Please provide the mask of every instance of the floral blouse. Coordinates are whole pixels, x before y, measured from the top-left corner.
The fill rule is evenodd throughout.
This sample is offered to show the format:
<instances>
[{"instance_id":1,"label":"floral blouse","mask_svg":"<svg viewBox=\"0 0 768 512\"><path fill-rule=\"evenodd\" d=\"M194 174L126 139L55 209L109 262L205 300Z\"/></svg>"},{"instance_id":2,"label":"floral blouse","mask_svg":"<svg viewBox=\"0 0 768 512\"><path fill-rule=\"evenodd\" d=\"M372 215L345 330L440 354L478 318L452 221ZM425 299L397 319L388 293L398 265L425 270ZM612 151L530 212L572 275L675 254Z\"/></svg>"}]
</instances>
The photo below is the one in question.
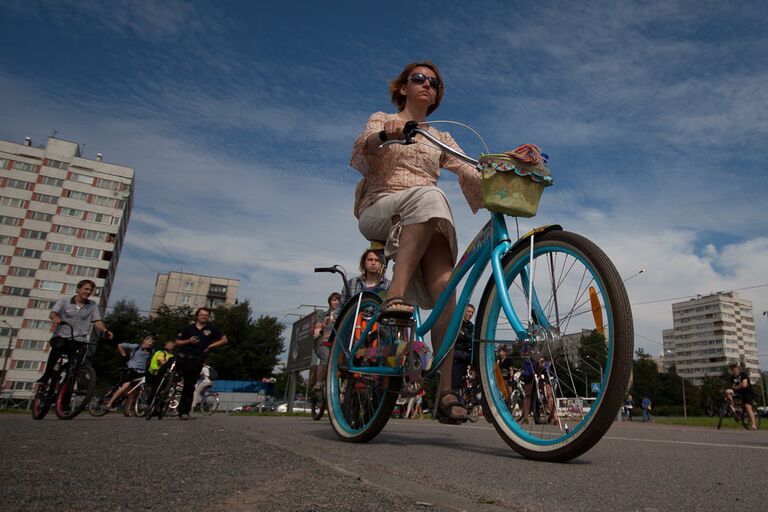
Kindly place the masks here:
<instances>
[{"instance_id":1,"label":"floral blouse","mask_svg":"<svg viewBox=\"0 0 768 512\"><path fill-rule=\"evenodd\" d=\"M481 174L471 165L441 151L423 140L419 143L406 146L394 145L374 154L369 153L366 146L366 141L371 134L378 133L382 130L386 121L396 118L397 114L378 112L371 115L363 131L354 143L350 165L362 174L363 178L356 191L355 214L358 218L363 210L377 201L381 197L417 186L436 186L442 167L453 172L458 176L459 185L473 213L482 207L482 188ZM447 132L440 131L432 127L428 127L428 131L445 144L460 150L459 146ZM423 137L417 136L417 141Z\"/></svg>"}]
</instances>

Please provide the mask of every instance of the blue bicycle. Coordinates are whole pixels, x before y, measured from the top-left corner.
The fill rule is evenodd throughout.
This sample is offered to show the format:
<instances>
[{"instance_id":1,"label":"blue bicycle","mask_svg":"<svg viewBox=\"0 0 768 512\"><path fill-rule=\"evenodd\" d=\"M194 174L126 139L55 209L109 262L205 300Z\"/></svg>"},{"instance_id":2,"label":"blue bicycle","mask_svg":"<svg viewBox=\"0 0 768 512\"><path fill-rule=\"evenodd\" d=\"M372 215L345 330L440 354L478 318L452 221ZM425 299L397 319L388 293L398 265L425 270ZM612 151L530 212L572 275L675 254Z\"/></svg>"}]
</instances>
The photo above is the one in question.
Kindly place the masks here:
<instances>
[{"instance_id":1,"label":"blue bicycle","mask_svg":"<svg viewBox=\"0 0 768 512\"><path fill-rule=\"evenodd\" d=\"M407 390L436 372L453 345L461 325L462 313L489 264L492 270L478 306L475 353L486 409L496 430L510 447L528 458L547 461L565 461L583 454L599 441L617 415L629 383L633 345L633 321L629 301L621 277L607 256L592 241L554 225L536 228L512 241L503 213L491 212L491 220L480 230L455 267L449 283L426 320L389 318L381 315L382 297L363 291L342 306L331 335L332 344L325 386L329 415L335 434L345 442L367 442L376 436L387 423L401 389ZM512 352L520 368L546 359L553 375L553 399L548 421L535 421L530 391L526 408L510 402L507 384L496 369L496 354L500 345ZM452 294L465 278L445 339L430 363L415 349L417 340L430 331ZM408 123L404 140L385 143L411 144L417 133L436 147L476 166L479 162L447 146L414 123Z\"/></svg>"}]
</instances>

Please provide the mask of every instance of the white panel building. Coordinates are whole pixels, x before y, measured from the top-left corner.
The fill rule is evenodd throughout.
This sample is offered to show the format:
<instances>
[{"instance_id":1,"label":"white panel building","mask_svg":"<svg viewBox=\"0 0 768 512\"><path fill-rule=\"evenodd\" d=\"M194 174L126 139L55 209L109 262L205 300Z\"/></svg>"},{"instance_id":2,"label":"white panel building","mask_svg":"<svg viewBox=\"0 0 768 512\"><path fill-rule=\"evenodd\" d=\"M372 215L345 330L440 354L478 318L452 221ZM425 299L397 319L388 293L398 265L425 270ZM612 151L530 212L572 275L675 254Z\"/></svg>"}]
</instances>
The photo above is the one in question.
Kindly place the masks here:
<instances>
[{"instance_id":1,"label":"white panel building","mask_svg":"<svg viewBox=\"0 0 768 512\"><path fill-rule=\"evenodd\" d=\"M664 360L665 370L675 364L677 373L692 383L699 384L705 376L720 376L727 365L733 362L738 363L743 359L753 381L759 380L759 364L755 325L751 301L741 298L737 292L722 292L672 304L673 316L673 329L663 330Z\"/></svg>"},{"instance_id":2,"label":"white panel building","mask_svg":"<svg viewBox=\"0 0 768 512\"><path fill-rule=\"evenodd\" d=\"M23 144L0 141L0 283L2 290L0 298L0 362L4 367L3 386L5 391L13 390L13 397L28 395L35 381L43 371L49 348L47 342L51 335L49 317L50 308L58 298L74 295L77 281L88 278L98 286L92 299L98 302L103 312L107 304L133 203L134 169L104 162L99 154L95 161L81 157L79 144L49 137L46 146L34 147L28 137Z\"/></svg>"}]
</instances>

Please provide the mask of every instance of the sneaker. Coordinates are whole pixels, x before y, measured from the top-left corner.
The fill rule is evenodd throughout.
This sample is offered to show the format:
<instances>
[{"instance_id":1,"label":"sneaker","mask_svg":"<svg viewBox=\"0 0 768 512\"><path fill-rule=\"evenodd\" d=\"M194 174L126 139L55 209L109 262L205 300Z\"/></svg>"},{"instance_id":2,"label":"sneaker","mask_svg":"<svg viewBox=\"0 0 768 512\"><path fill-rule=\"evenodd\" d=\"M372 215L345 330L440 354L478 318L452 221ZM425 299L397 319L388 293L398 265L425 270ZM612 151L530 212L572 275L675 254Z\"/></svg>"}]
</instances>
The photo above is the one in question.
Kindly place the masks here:
<instances>
[{"instance_id":1,"label":"sneaker","mask_svg":"<svg viewBox=\"0 0 768 512\"><path fill-rule=\"evenodd\" d=\"M189 420L190 418L189 414L180 414L179 417L180 420Z\"/></svg>"}]
</instances>

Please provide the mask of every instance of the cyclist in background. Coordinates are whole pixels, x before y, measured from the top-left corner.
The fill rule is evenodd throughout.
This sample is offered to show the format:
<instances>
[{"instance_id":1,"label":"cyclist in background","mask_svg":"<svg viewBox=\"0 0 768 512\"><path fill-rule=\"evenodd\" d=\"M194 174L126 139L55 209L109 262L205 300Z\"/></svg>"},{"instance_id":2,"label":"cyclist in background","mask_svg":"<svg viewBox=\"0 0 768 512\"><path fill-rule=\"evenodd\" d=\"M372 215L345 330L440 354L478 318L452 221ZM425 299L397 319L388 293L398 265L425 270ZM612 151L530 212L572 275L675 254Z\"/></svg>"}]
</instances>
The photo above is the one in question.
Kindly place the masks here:
<instances>
[{"instance_id":1,"label":"cyclist in background","mask_svg":"<svg viewBox=\"0 0 768 512\"><path fill-rule=\"evenodd\" d=\"M740 367L737 363L730 364L732 379L732 384L731 389L740 395L743 409L749 417L751 424L751 430L757 430L755 414L753 407L753 389L748 375L746 371L741 371Z\"/></svg>"},{"instance_id":2,"label":"cyclist in background","mask_svg":"<svg viewBox=\"0 0 768 512\"><path fill-rule=\"evenodd\" d=\"M86 279L77 283L76 293L73 297L59 299L54 305L49 316L54 334L50 341L51 349L43 376L36 383L41 384L48 382L52 375L54 366L60 357L71 350L69 339L70 335L77 339L86 339L90 331L91 324L109 339L113 337L112 332L108 330L103 322L97 303L89 299L96 287L94 282ZM59 325L65 321L71 328L67 326Z\"/></svg>"},{"instance_id":3,"label":"cyclist in background","mask_svg":"<svg viewBox=\"0 0 768 512\"><path fill-rule=\"evenodd\" d=\"M151 358L145 381L149 390L149 402L153 398L156 391L156 388L159 383L160 379L167 369L167 364L173 356L173 350L175 346L175 341L167 341L162 349L160 349L154 352Z\"/></svg>"},{"instance_id":4,"label":"cyclist in background","mask_svg":"<svg viewBox=\"0 0 768 512\"><path fill-rule=\"evenodd\" d=\"M152 336L148 336L143 339L141 344L123 343L117 344L117 349L121 356L130 358L121 373L121 385L111 396L106 405L107 411L111 409L114 402L127 391L133 380L140 378L144 375L148 367L154 343Z\"/></svg>"},{"instance_id":5,"label":"cyclist in background","mask_svg":"<svg viewBox=\"0 0 768 512\"><path fill-rule=\"evenodd\" d=\"M387 266L383 262L383 257L378 250L370 249L366 249L361 256L359 265L360 275L347 281L347 285L342 292L340 300L340 305L345 304L347 300L351 297L362 291L369 291L378 292L387 290L390 286L390 282L384 275ZM346 295L346 289L349 289L349 296Z\"/></svg>"},{"instance_id":6,"label":"cyclist in background","mask_svg":"<svg viewBox=\"0 0 768 512\"><path fill-rule=\"evenodd\" d=\"M329 339L336 316L336 312L341 303L341 294L334 292L329 295L327 300L329 308L324 314L319 313L313 334L314 342L314 351L318 358L318 363L315 376L315 382L313 389L317 390L322 388L322 384L324 380L325 372L330 351L330 344Z\"/></svg>"},{"instance_id":7,"label":"cyclist in background","mask_svg":"<svg viewBox=\"0 0 768 512\"><path fill-rule=\"evenodd\" d=\"M204 364L197 382L195 386L195 390L192 404L192 408L194 411L195 406L201 401L206 390L212 386L212 382L215 376L210 365Z\"/></svg>"},{"instance_id":8,"label":"cyclist in background","mask_svg":"<svg viewBox=\"0 0 768 512\"><path fill-rule=\"evenodd\" d=\"M195 321L187 325L178 333L176 343L176 350L177 366L184 382L182 393L178 406L179 418L183 420L189 419L195 387L207 356L208 352L212 349L226 344L228 340L225 334L216 326L209 324L210 312L209 308L199 308L195 314Z\"/></svg>"}]
</instances>

